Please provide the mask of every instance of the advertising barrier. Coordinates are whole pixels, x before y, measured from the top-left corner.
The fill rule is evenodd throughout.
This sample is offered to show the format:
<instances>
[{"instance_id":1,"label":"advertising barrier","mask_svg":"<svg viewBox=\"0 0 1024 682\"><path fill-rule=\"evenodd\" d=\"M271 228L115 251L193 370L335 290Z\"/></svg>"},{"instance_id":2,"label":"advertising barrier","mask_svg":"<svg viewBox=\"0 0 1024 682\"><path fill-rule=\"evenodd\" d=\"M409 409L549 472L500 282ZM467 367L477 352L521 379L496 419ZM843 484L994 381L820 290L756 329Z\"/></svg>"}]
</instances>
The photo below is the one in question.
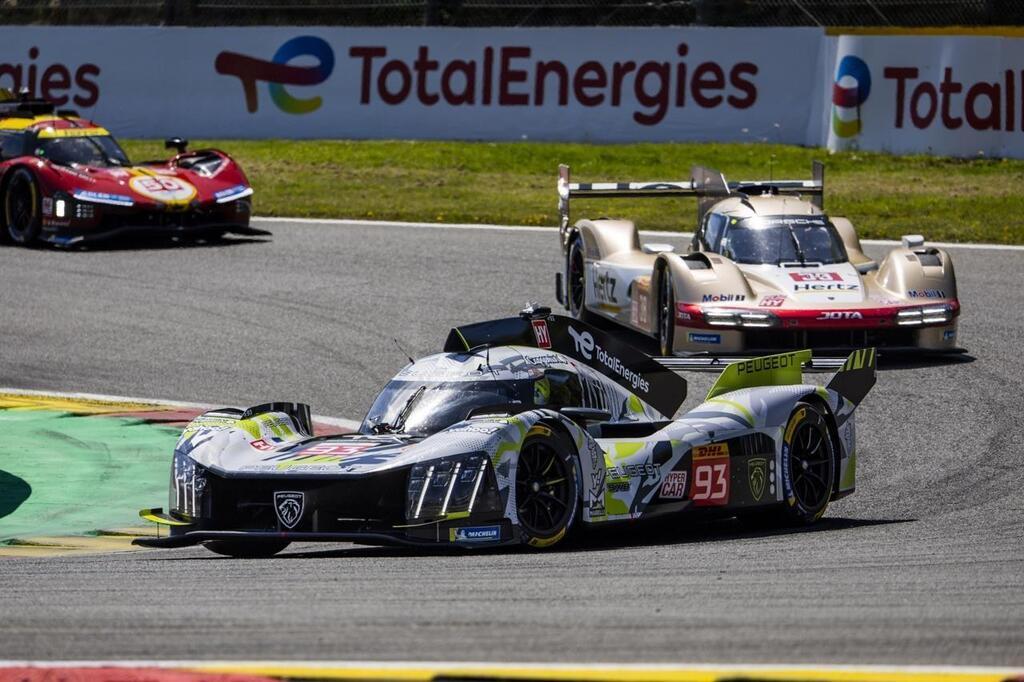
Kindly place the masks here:
<instances>
[{"instance_id":1,"label":"advertising barrier","mask_svg":"<svg viewBox=\"0 0 1024 682\"><path fill-rule=\"evenodd\" d=\"M1024 157L1024 39L998 36L828 36L819 28L570 28L548 29L480 28L221 27L217 28L0 26L0 87L28 90L96 120L123 137L352 138L587 141L592 142L677 141L750 141L966 156L986 155Z\"/></svg>"},{"instance_id":2,"label":"advertising barrier","mask_svg":"<svg viewBox=\"0 0 1024 682\"><path fill-rule=\"evenodd\" d=\"M993 36L841 36L835 39L834 75L828 98L828 149L836 150L856 148L904 153L925 153L956 156L1024 157L1024 39Z\"/></svg>"},{"instance_id":3,"label":"advertising barrier","mask_svg":"<svg viewBox=\"0 0 1024 682\"><path fill-rule=\"evenodd\" d=\"M764 140L800 144L818 141L807 132L819 120L808 100L809 85L824 68L820 30L813 29L603 28L547 29L315 28L17 27L0 28L0 87L23 86L101 121L122 136L167 136L270 138L380 138L613 141L674 140Z\"/></svg>"}]
</instances>

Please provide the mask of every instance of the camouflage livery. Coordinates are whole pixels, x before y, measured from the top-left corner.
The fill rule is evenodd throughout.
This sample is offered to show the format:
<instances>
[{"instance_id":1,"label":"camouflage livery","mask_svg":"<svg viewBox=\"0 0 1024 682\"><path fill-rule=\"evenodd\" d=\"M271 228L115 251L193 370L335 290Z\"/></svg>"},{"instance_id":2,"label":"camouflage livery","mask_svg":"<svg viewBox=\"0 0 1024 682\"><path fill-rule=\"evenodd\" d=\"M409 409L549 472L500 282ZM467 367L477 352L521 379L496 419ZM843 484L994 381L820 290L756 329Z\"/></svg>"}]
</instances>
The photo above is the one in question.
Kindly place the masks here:
<instances>
[{"instance_id":1,"label":"camouflage livery","mask_svg":"<svg viewBox=\"0 0 1024 682\"><path fill-rule=\"evenodd\" d=\"M598 331L566 317L523 317L522 329L533 330L539 318L545 328L536 336L547 346L501 344L502 340L526 340L522 332L496 334L492 344L435 354L408 365L385 387L356 434L312 436L308 407L292 403L271 403L247 410L221 409L197 417L183 432L174 453L169 510L143 509L143 517L172 528L169 537L137 540L139 544L168 547L222 541L348 540L367 544L548 545L556 543L576 524L593 525L687 512L717 515L764 514L794 505L802 491L793 490L790 453L802 410L821 414L830 478L817 518L829 501L854 491L856 459L853 411L874 382L874 350L855 352L827 387L801 383L801 366L811 358L808 351L766 357L730 365L701 403L673 420L622 386L624 371L644 361L637 354L613 357L606 350L600 365L613 375L595 370L581 353L590 347L570 341ZM563 495L567 510L542 538L524 517L524 497L546 493L541 485L529 490L523 450L540 444L564 455ZM464 410L438 424L429 420L465 398ZM513 389L506 404L489 403L495 386ZM676 401L682 403L686 383L677 377ZM495 321L493 329L515 328L514 320ZM547 491L555 509L554 483ZM467 397L483 391L477 404Z\"/></svg>"}]
</instances>

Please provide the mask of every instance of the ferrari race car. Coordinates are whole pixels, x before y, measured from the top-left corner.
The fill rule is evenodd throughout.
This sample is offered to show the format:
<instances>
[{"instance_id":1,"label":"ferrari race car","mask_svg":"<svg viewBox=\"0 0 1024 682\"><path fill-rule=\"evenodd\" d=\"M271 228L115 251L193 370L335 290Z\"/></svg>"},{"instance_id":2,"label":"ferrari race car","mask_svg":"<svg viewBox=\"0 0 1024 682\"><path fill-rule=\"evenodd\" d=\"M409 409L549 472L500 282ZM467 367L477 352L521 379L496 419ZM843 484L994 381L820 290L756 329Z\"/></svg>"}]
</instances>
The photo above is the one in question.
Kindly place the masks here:
<instances>
[{"instance_id":1,"label":"ferrari race car","mask_svg":"<svg viewBox=\"0 0 1024 682\"><path fill-rule=\"evenodd\" d=\"M701 354L718 356L800 348L826 350L875 346L886 349L920 349L936 352L957 352L957 320L960 310L953 264L947 251L925 245L923 236L909 235L879 263L866 256L850 220L823 213L824 166L815 161L812 181L727 181L720 173L696 166L687 182L571 183L568 166L560 166L558 186L564 272L556 275L556 298L579 320L593 314L657 339L663 356ZM698 224L687 253L677 255L670 244L641 244L636 226L631 221L614 219L580 220L570 225L570 199L594 197L659 197L692 195L698 199Z\"/></svg>"},{"instance_id":2,"label":"ferrari race car","mask_svg":"<svg viewBox=\"0 0 1024 682\"><path fill-rule=\"evenodd\" d=\"M702 518L740 515L804 525L821 517L830 501L854 492L856 459L853 412L875 382L874 349L857 350L825 387L801 383L801 366L812 354L802 351L748 360L727 367L699 406L672 420L686 395L686 380L613 336L544 308L526 310L518 317L453 328L442 352L410 363L376 397L357 434L314 437L307 405L277 402L246 409L220 409L200 415L184 429L173 455L168 511L145 508L139 515L169 528L169 535L134 540L146 547L177 547L204 543L211 551L232 556L270 556L294 541L349 541L370 545L552 546L576 524L594 525L674 514Z\"/></svg>"},{"instance_id":3,"label":"ferrari race car","mask_svg":"<svg viewBox=\"0 0 1024 682\"><path fill-rule=\"evenodd\" d=\"M166 141L179 152L169 160L132 164L109 131L67 110L58 110L48 101L13 97L9 92L0 92L0 237L25 246L38 240L67 246L132 230L183 235L217 236L226 232L249 233L252 189L241 169L227 154L214 149L186 151L187 142L177 137Z\"/></svg>"}]
</instances>

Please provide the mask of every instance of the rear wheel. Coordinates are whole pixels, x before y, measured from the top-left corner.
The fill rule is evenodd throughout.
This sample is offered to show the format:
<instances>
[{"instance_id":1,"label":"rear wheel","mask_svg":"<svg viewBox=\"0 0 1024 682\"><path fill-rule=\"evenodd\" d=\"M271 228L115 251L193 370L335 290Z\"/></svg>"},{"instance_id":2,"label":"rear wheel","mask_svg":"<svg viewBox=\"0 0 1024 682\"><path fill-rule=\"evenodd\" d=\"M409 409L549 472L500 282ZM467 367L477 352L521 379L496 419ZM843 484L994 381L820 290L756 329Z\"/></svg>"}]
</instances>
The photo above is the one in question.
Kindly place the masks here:
<instances>
[{"instance_id":1,"label":"rear wheel","mask_svg":"<svg viewBox=\"0 0 1024 682\"><path fill-rule=\"evenodd\" d=\"M23 168L19 168L14 171L7 185L3 197L3 212L6 236L15 243L21 245L31 245L38 237L41 225L41 208L40 193L35 179L31 172Z\"/></svg>"},{"instance_id":2,"label":"rear wheel","mask_svg":"<svg viewBox=\"0 0 1024 682\"><path fill-rule=\"evenodd\" d=\"M575 319L586 320L588 313L585 299L586 291L585 261L582 240L578 235L573 237L569 247L566 264L566 275L568 300L570 313Z\"/></svg>"},{"instance_id":3,"label":"rear wheel","mask_svg":"<svg viewBox=\"0 0 1024 682\"><path fill-rule=\"evenodd\" d=\"M833 493L835 474L835 450L827 419L821 408L811 403L799 402L791 415L784 432L781 476L784 495L784 519L794 525L806 525L817 521L825 512Z\"/></svg>"},{"instance_id":4,"label":"rear wheel","mask_svg":"<svg viewBox=\"0 0 1024 682\"><path fill-rule=\"evenodd\" d=\"M673 356L674 346L675 322L675 299L674 288L671 275L667 269L662 269L659 281L658 300L658 324L657 328L660 351L663 356Z\"/></svg>"},{"instance_id":5,"label":"rear wheel","mask_svg":"<svg viewBox=\"0 0 1024 682\"><path fill-rule=\"evenodd\" d=\"M280 552L290 544L288 541L271 541L215 540L204 543L205 547L214 553L235 558L268 558Z\"/></svg>"},{"instance_id":6,"label":"rear wheel","mask_svg":"<svg viewBox=\"0 0 1024 682\"><path fill-rule=\"evenodd\" d=\"M573 450L565 438L543 425L536 425L530 429L519 454L516 473L515 490L516 509L520 529L526 544L539 548L552 546L563 539L575 521L579 500L579 483Z\"/></svg>"}]
</instances>

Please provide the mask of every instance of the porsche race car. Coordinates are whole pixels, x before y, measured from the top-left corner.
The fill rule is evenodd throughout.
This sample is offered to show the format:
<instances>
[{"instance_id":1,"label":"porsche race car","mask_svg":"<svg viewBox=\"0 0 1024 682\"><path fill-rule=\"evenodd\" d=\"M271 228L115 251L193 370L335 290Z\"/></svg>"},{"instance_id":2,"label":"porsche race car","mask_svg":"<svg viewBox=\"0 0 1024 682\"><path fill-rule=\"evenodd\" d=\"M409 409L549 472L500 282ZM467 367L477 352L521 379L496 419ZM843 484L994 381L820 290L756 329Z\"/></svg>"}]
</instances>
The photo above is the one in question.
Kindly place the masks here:
<instances>
[{"instance_id":1,"label":"porsche race car","mask_svg":"<svg viewBox=\"0 0 1024 682\"><path fill-rule=\"evenodd\" d=\"M553 546L576 525L591 526L676 514L690 519L738 515L804 525L820 519L830 501L854 492L856 463L854 411L875 381L875 350L855 351L825 387L801 383L801 366L812 354L806 350L755 359L728 366L699 406L673 419L686 395L685 379L611 335L546 309L528 309L517 317L453 328L442 352L416 361L401 369L376 398L356 434L313 436L308 405L274 402L247 409L223 408L200 415L185 428L173 454L168 510L144 509L139 515L169 529L167 536L136 538L136 545L170 548L204 543L209 550L231 556L270 556L296 541L351 541L359 544L482 547L510 545Z\"/></svg>"},{"instance_id":2,"label":"porsche race car","mask_svg":"<svg viewBox=\"0 0 1024 682\"><path fill-rule=\"evenodd\" d=\"M25 246L40 241L66 246L130 231L213 237L227 232L262 233L249 228L252 188L240 167L226 153L213 149L186 151L187 141L175 137L167 141L168 148L176 148L178 153L171 159L133 164L108 130L67 110L57 110L51 102L18 97L0 90L0 238Z\"/></svg>"},{"instance_id":3,"label":"porsche race car","mask_svg":"<svg viewBox=\"0 0 1024 682\"><path fill-rule=\"evenodd\" d=\"M811 180L759 180L730 183L718 172L695 166L688 181L603 183L572 183L567 166L561 165L558 184L563 273L556 273L556 298L577 318L600 317L657 339L662 356L702 354L724 356L810 347L825 352L869 346L957 353L957 321L960 311L954 266L947 251L927 245L920 235L909 235L879 263L866 256L850 220L823 212L824 166L815 162ZM692 196L698 199L697 226L687 253L676 254L671 244L641 243L634 222L616 219L583 219L570 224L570 199L598 197Z\"/></svg>"}]
</instances>

